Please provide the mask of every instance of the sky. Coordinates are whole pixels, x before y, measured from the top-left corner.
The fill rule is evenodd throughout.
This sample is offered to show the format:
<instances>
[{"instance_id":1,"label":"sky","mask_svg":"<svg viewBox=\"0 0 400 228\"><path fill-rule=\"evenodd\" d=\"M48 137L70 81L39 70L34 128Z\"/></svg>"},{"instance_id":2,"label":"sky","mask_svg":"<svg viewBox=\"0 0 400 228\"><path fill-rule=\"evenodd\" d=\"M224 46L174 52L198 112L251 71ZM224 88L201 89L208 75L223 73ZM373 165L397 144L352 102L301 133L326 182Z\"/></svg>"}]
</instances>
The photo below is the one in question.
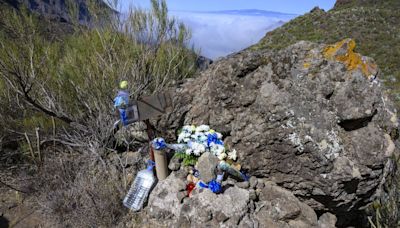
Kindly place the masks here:
<instances>
[{"instance_id":1,"label":"sky","mask_svg":"<svg viewBox=\"0 0 400 228\"><path fill-rule=\"evenodd\" d=\"M308 12L316 6L328 10L333 7L335 0L166 0L169 11L169 15L173 16L184 22L191 30L192 34L191 43L196 49L200 50L200 54L214 60L220 58L248 47L258 42L268 32L280 26L298 16ZM150 0L119 0L119 5L118 10L121 12L128 12L129 6L133 6L150 9ZM274 14L267 12L262 12L242 11L246 9L251 9L278 12L283 14ZM222 12L229 10L240 10L236 13L232 13Z\"/></svg>"},{"instance_id":2,"label":"sky","mask_svg":"<svg viewBox=\"0 0 400 228\"><path fill-rule=\"evenodd\" d=\"M313 7L318 6L323 9L328 10L332 8L336 0L166 0L169 10L182 11L216 11L227 10L250 9L256 9L288 13L297 14L303 14L310 11ZM122 9L128 9L130 5L140 6L144 8L149 8L150 4L150 0L119 0Z\"/></svg>"}]
</instances>

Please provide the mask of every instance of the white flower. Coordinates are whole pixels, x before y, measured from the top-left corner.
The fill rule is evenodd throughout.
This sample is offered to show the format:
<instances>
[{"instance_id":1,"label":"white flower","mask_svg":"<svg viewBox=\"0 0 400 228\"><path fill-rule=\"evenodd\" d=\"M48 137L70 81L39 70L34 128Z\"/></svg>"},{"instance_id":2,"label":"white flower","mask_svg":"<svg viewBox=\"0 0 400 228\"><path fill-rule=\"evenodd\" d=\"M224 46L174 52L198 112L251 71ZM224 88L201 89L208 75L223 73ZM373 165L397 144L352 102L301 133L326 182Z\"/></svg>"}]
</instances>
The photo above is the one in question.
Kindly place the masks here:
<instances>
[{"instance_id":1,"label":"white flower","mask_svg":"<svg viewBox=\"0 0 400 228\"><path fill-rule=\"evenodd\" d=\"M196 132L206 132L210 130L210 127L207 125L200 125L200 126L196 128Z\"/></svg>"},{"instance_id":2,"label":"white flower","mask_svg":"<svg viewBox=\"0 0 400 228\"><path fill-rule=\"evenodd\" d=\"M201 153L200 150L197 149L193 151L193 154L196 156L200 156Z\"/></svg>"},{"instance_id":3,"label":"white flower","mask_svg":"<svg viewBox=\"0 0 400 228\"><path fill-rule=\"evenodd\" d=\"M192 133L196 129L194 125L187 125L182 128L182 132L188 133Z\"/></svg>"},{"instance_id":4,"label":"white flower","mask_svg":"<svg viewBox=\"0 0 400 228\"><path fill-rule=\"evenodd\" d=\"M225 150L224 146L218 145L217 150L217 154L220 154L225 152Z\"/></svg>"},{"instance_id":5,"label":"white flower","mask_svg":"<svg viewBox=\"0 0 400 228\"><path fill-rule=\"evenodd\" d=\"M191 155L192 151L192 149L186 149L185 153L188 155Z\"/></svg>"},{"instance_id":6,"label":"white flower","mask_svg":"<svg viewBox=\"0 0 400 228\"><path fill-rule=\"evenodd\" d=\"M199 148L202 153L206 151L206 147L202 144L199 144Z\"/></svg>"},{"instance_id":7,"label":"white flower","mask_svg":"<svg viewBox=\"0 0 400 228\"><path fill-rule=\"evenodd\" d=\"M182 134L179 134L178 138L177 142L178 140L178 143L182 143L185 137L185 135L181 133Z\"/></svg>"},{"instance_id":8,"label":"white flower","mask_svg":"<svg viewBox=\"0 0 400 228\"><path fill-rule=\"evenodd\" d=\"M208 143L207 142L208 137L204 134L201 135L199 140L204 143Z\"/></svg>"},{"instance_id":9,"label":"white flower","mask_svg":"<svg viewBox=\"0 0 400 228\"><path fill-rule=\"evenodd\" d=\"M222 153L218 155L219 160L223 160L227 157L226 153Z\"/></svg>"},{"instance_id":10,"label":"white flower","mask_svg":"<svg viewBox=\"0 0 400 228\"><path fill-rule=\"evenodd\" d=\"M216 143L212 143L208 145L209 134L216 134L217 139L222 141L222 134L217 132L216 132L207 125L201 125L197 127L193 125L186 125L182 127L182 132L178 136L178 140L177 138L178 143L182 144L186 148L190 148L185 151L186 154L191 155L199 156L206 151L209 151L216 156L227 157L224 146ZM213 140L215 140L215 136L213 136Z\"/></svg>"},{"instance_id":11,"label":"white flower","mask_svg":"<svg viewBox=\"0 0 400 228\"><path fill-rule=\"evenodd\" d=\"M234 148L234 150L228 153L228 158L235 161L237 158L237 152Z\"/></svg>"},{"instance_id":12,"label":"white flower","mask_svg":"<svg viewBox=\"0 0 400 228\"><path fill-rule=\"evenodd\" d=\"M213 154L217 156L218 156L223 153L225 152L225 150L224 146L213 143L211 143L210 147L211 147L210 149Z\"/></svg>"},{"instance_id":13,"label":"white flower","mask_svg":"<svg viewBox=\"0 0 400 228\"><path fill-rule=\"evenodd\" d=\"M204 134L199 132L195 132L195 133L191 135L191 139L192 138L197 141L203 141L201 139L203 138Z\"/></svg>"},{"instance_id":14,"label":"white flower","mask_svg":"<svg viewBox=\"0 0 400 228\"><path fill-rule=\"evenodd\" d=\"M191 142L188 143L188 146L193 150L195 154L199 154L200 156L200 154L205 152L205 148L206 149L204 145L196 142L191 141Z\"/></svg>"}]
</instances>

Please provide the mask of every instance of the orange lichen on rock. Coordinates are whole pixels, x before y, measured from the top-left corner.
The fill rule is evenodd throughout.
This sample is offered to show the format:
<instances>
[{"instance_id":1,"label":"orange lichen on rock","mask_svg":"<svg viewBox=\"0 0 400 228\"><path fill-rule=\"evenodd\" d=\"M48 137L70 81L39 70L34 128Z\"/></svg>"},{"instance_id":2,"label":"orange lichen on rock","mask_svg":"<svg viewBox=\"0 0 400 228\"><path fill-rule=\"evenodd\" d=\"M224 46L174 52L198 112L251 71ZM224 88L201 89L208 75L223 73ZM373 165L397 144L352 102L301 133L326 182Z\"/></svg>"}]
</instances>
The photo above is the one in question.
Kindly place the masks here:
<instances>
[{"instance_id":1,"label":"orange lichen on rock","mask_svg":"<svg viewBox=\"0 0 400 228\"><path fill-rule=\"evenodd\" d=\"M325 48L323 53L325 58L332 60L336 60L344 63L349 71L357 69L360 69L365 76L369 79L377 74L378 70L377 66L371 58L365 57L359 54L354 52L356 45L355 41L352 39L346 39L332 45L329 45Z\"/></svg>"}]
</instances>

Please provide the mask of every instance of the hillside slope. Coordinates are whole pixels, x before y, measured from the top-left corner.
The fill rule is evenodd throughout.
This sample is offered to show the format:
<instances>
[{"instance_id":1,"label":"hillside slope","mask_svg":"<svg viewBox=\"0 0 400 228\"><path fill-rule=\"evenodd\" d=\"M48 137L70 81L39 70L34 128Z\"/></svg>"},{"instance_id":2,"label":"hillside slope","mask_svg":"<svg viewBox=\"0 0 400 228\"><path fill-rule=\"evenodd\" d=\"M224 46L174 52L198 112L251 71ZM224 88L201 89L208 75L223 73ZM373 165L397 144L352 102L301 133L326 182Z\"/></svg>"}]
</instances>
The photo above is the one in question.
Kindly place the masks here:
<instances>
[{"instance_id":1,"label":"hillside slope","mask_svg":"<svg viewBox=\"0 0 400 228\"><path fill-rule=\"evenodd\" d=\"M355 39L358 45L356 51L374 58L377 62L383 74L379 75L381 79L385 79L387 85L396 99L398 107L400 103L400 7L400 1L396 0L338 0L334 8L327 12L317 8L308 13L293 20L281 27L268 33L259 43L250 48L254 50L263 49L282 49L301 40L311 41L321 43L333 43L346 38L351 38Z\"/></svg>"},{"instance_id":2,"label":"hillside slope","mask_svg":"<svg viewBox=\"0 0 400 228\"><path fill-rule=\"evenodd\" d=\"M56 21L70 23L74 21L74 20L79 21L80 24L89 24L91 21L91 7L95 6L99 9L106 10L104 11L112 12L111 8L101 0L93 0L95 1L87 0L51 0L53 1L45 0L0 0L0 5L8 5L18 9L22 7L26 7L31 11L36 13L53 21Z\"/></svg>"}]
</instances>

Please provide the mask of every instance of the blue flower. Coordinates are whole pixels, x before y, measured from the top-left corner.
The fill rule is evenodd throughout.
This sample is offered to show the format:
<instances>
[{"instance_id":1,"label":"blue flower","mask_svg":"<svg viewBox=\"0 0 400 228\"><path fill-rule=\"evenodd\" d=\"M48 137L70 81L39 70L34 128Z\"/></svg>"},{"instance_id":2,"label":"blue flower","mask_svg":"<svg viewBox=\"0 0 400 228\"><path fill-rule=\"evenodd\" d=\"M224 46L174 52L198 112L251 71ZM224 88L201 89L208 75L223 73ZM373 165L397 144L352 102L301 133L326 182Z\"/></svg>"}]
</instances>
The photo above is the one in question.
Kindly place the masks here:
<instances>
[{"instance_id":1,"label":"blue flower","mask_svg":"<svg viewBox=\"0 0 400 228\"><path fill-rule=\"evenodd\" d=\"M223 144L222 140L219 139L217 134L215 133L211 133L213 134L208 134L207 139L207 146L210 147L212 143L219 145L224 145L224 142Z\"/></svg>"}]
</instances>

